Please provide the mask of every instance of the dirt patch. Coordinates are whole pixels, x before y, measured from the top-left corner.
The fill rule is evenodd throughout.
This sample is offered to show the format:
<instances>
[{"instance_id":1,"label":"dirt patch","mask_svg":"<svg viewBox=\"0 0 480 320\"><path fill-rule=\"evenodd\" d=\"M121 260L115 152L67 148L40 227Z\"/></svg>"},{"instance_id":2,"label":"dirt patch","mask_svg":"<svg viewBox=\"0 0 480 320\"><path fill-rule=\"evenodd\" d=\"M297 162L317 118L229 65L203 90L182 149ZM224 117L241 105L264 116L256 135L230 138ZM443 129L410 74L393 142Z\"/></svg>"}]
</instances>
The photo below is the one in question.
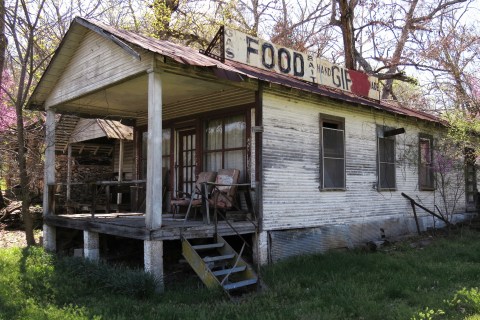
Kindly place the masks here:
<instances>
[{"instance_id":1,"label":"dirt patch","mask_svg":"<svg viewBox=\"0 0 480 320\"><path fill-rule=\"evenodd\" d=\"M26 247L26 241L25 232L22 230L5 230L5 226L0 224L0 248L22 247ZM42 232L41 230L35 230L35 239L37 243L39 243Z\"/></svg>"}]
</instances>

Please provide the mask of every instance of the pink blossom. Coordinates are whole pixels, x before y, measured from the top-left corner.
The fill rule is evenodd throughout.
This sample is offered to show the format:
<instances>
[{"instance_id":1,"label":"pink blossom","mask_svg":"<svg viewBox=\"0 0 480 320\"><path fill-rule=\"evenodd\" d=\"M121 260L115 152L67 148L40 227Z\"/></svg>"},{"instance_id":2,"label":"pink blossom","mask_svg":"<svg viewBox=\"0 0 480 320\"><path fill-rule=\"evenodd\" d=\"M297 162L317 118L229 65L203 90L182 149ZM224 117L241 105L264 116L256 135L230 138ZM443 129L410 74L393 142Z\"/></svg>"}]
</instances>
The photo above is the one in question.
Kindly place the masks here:
<instances>
[{"instance_id":1,"label":"pink blossom","mask_svg":"<svg viewBox=\"0 0 480 320\"><path fill-rule=\"evenodd\" d=\"M6 69L4 71L2 77L2 86L0 89L0 132L3 132L15 126L16 124L16 113L15 108L10 102L10 100L6 92L12 88L14 84L12 78Z\"/></svg>"},{"instance_id":2,"label":"pink blossom","mask_svg":"<svg viewBox=\"0 0 480 320\"><path fill-rule=\"evenodd\" d=\"M453 169L454 164L453 160L449 157L442 154L438 152L434 152L434 156L433 163L432 167L433 171L441 174L445 174L452 171Z\"/></svg>"}]
</instances>

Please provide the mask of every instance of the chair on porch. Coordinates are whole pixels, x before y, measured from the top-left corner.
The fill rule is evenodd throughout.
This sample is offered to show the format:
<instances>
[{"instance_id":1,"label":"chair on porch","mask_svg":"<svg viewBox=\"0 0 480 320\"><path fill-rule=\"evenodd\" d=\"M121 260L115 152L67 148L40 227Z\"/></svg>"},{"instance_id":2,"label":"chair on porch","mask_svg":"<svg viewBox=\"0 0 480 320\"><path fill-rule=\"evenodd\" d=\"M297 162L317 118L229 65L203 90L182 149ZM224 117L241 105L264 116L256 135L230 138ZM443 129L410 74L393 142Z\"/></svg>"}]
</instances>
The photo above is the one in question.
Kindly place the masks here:
<instances>
[{"instance_id":1,"label":"chair on porch","mask_svg":"<svg viewBox=\"0 0 480 320\"><path fill-rule=\"evenodd\" d=\"M213 187L210 197L206 200L208 201L208 206L214 208L214 210L220 209L227 210L237 206L236 196L237 190L237 186L240 175L240 171L237 169L220 169L213 184L209 184ZM201 200L193 200L191 205L200 206L202 205ZM207 209L206 218L207 223L210 223L210 215ZM188 216L188 210L187 213Z\"/></svg>"},{"instance_id":2,"label":"chair on porch","mask_svg":"<svg viewBox=\"0 0 480 320\"><path fill-rule=\"evenodd\" d=\"M229 209L233 207L236 203L236 198L237 186L240 175L240 171L237 169L222 169L218 171L218 173L215 182L215 186L211 196L208 200L210 206L222 209Z\"/></svg>"},{"instance_id":3,"label":"chair on porch","mask_svg":"<svg viewBox=\"0 0 480 320\"><path fill-rule=\"evenodd\" d=\"M176 213L179 213L180 207L188 207L187 214L188 214L190 209L194 208L196 214L196 210L202 203L201 196L202 198L202 184L209 182L214 182L217 176L217 172L201 172L198 176L193 189L192 194L184 192L179 192L178 198L172 199L170 203L173 211L173 216L174 218ZM208 195L210 193L211 187L207 191Z\"/></svg>"}]
</instances>

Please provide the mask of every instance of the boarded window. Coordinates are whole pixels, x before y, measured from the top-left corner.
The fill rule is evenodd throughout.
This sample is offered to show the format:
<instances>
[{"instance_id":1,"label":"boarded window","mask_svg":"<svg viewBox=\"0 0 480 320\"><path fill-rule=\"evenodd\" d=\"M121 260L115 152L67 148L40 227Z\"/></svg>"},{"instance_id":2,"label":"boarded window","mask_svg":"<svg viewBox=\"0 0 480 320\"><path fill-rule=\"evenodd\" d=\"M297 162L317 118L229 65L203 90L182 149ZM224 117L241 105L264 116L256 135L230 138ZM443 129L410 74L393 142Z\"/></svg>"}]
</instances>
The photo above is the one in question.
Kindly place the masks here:
<instances>
[{"instance_id":1,"label":"boarded window","mask_svg":"<svg viewBox=\"0 0 480 320\"><path fill-rule=\"evenodd\" d=\"M381 190L392 190L396 188L395 158L395 137L389 137L385 138L383 137L378 137L378 177L378 188Z\"/></svg>"},{"instance_id":2,"label":"boarded window","mask_svg":"<svg viewBox=\"0 0 480 320\"><path fill-rule=\"evenodd\" d=\"M328 190L329 189L345 189L345 144L344 123L344 119L342 118L325 115L320 115L321 148L321 171L320 173L321 181L320 189Z\"/></svg>"},{"instance_id":3,"label":"boarded window","mask_svg":"<svg viewBox=\"0 0 480 320\"><path fill-rule=\"evenodd\" d=\"M418 170L419 176L419 186L420 190L434 190L434 179L432 163L433 155L433 137L428 135L421 134L419 137L419 166Z\"/></svg>"},{"instance_id":4,"label":"boarded window","mask_svg":"<svg viewBox=\"0 0 480 320\"><path fill-rule=\"evenodd\" d=\"M246 121L244 115L237 115L224 118L211 120L207 122L206 128L205 158L205 166L207 171L217 171L222 168L227 169L236 169L240 170L240 182L244 182L246 175Z\"/></svg>"}]
</instances>

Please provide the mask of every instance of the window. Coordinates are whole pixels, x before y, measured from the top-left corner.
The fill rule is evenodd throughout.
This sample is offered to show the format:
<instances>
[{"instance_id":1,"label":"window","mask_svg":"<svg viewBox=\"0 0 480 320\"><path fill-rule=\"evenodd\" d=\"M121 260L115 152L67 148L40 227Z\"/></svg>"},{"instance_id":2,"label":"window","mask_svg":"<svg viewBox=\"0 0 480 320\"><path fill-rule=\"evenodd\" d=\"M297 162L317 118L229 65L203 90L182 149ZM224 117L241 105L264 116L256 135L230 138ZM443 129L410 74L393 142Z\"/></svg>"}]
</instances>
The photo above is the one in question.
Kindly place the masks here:
<instances>
[{"instance_id":1,"label":"window","mask_svg":"<svg viewBox=\"0 0 480 320\"><path fill-rule=\"evenodd\" d=\"M205 167L207 171L217 171L222 168L227 169L240 169L240 182L244 182L246 175L246 124L245 115L237 115L219 119L209 120L206 126L206 137L204 155L205 153Z\"/></svg>"},{"instance_id":2,"label":"window","mask_svg":"<svg viewBox=\"0 0 480 320\"><path fill-rule=\"evenodd\" d=\"M321 147L320 180L320 189L325 190L345 189L345 145L344 122L344 118L320 114L320 139Z\"/></svg>"},{"instance_id":3,"label":"window","mask_svg":"<svg viewBox=\"0 0 480 320\"><path fill-rule=\"evenodd\" d=\"M377 146L378 156L378 169L377 167L378 175L378 190L395 190L396 188L395 156L395 137L384 137L383 132L389 129L385 127L380 127L378 131Z\"/></svg>"},{"instance_id":4,"label":"window","mask_svg":"<svg viewBox=\"0 0 480 320\"><path fill-rule=\"evenodd\" d=\"M433 137L429 135L423 134L419 134L419 166L418 170L419 176L419 190L434 190L434 178L432 165L433 153Z\"/></svg>"}]
</instances>

